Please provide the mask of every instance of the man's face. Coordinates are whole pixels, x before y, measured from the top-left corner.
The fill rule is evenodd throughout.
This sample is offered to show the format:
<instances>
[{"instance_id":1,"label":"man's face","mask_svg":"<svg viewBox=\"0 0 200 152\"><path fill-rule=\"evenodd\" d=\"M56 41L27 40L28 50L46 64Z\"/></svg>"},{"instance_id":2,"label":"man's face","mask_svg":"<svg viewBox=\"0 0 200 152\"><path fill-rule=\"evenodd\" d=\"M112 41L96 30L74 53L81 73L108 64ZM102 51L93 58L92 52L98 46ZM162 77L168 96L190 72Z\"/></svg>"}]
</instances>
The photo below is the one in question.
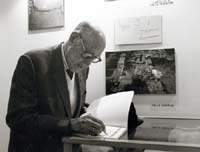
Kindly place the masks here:
<instances>
[{"instance_id":1,"label":"man's face","mask_svg":"<svg viewBox=\"0 0 200 152\"><path fill-rule=\"evenodd\" d=\"M95 40L91 41L88 41L88 39L84 40L80 35L72 44L70 50L71 48L72 53L70 53L71 55L71 70L75 72L77 72L81 70L85 69L89 67L91 63L96 63L101 61L101 60L100 56L104 49L105 45L106 44L100 44L105 42L102 41L101 43L95 43ZM91 46L93 47L90 47Z\"/></svg>"}]
</instances>

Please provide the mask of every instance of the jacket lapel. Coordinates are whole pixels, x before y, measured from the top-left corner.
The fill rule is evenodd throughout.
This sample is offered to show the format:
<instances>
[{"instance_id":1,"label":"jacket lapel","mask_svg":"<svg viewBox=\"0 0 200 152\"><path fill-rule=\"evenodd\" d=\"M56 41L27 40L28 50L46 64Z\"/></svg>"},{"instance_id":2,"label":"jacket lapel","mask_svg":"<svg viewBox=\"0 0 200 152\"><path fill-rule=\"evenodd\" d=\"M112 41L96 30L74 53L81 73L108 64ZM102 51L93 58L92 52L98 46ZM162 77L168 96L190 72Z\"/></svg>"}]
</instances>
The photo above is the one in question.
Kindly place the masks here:
<instances>
[{"instance_id":1,"label":"jacket lapel","mask_svg":"<svg viewBox=\"0 0 200 152\"><path fill-rule=\"evenodd\" d=\"M78 101L77 106L75 113L73 117L78 117L80 114L81 109L82 105L82 101L81 94L82 94L81 83L82 80L80 75L81 74L77 73L76 72L75 79L77 83L77 103Z\"/></svg>"},{"instance_id":2,"label":"jacket lapel","mask_svg":"<svg viewBox=\"0 0 200 152\"><path fill-rule=\"evenodd\" d=\"M70 103L69 94L67 86L67 82L65 77L63 61L62 62L61 47L61 43L54 51L53 49L52 59L53 73L53 77L56 83L56 87L58 88L58 93L59 93L62 100L62 104L63 103L67 114L70 119L72 116L71 111L71 107Z\"/></svg>"},{"instance_id":3,"label":"jacket lapel","mask_svg":"<svg viewBox=\"0 0 200 152\"><path fill-rule=\"evenodd\" d=\"M52 75L56 83L56 87L58 88L58 93L60 96L62 100L62 102L65 108L68 118L77 117L80 115L81 108L83 105L84 100L82 96L85 93L82 91L85 91L85 85L86 85L84 80L87 79L83 73L83 71L76 73L75 74L75 79L77 83L77 103L78 101L76 110L73 117L71 111L71 109L70 98L68 90L67 83L64 70L64 65L62 60L61 49L61 43L57 48L53 50L52 55L52 63L51 61L53 71Z\"/></svg>"},{"instance_id":4,"label":"jacket lapel","mask_svg":"<svg viewBox=\"0 0 200 152\"><path fill-rule=\"evenodd\" d=\"M78 105L77 110L74 117L78 117L80 115L81 109L84 105L85 101L86 91L86 81L88 77L89 69L90 68L83 70L77 73L78 90Z\"/></svg>"}]
</instances>

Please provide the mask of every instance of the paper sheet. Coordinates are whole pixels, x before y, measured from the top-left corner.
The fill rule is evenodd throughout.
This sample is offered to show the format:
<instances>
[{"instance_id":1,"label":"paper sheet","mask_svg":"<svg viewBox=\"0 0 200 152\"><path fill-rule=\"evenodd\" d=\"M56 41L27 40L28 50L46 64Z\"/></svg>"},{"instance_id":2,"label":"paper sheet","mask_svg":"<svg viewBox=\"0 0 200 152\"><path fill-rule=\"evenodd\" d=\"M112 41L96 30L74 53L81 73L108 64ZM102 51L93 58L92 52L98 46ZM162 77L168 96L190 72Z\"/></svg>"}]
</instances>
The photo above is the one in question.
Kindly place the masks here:
<instances>
[{"instance_id":1,"label":"paper sheet","mask_svg":"<svg viewBox=\"0 0 200 152\"><path fill-rule=\"evenodd\" d=\"M117 19L115 22L115 44L119 44L117 45L124 44L137 44L156 43L161 43L162 41L162 16L143 16L145 17L131 18L125 18Z\"/></svg>"},{"instance_id":2,"label":"paper sheet","mask_svg":"<svg viewBox=\"0 0 200 152\"><path fill-rule=\"evenodd\" d=\"M94 116L103 121L105 125L121 127L127 128L128 118L129 111L131 103L133 99L134 93L134 91L129 91L125 92L122 92L109 95L103 97L99 99L93 101L89 107L86 114L83 115L85 115L90 114Z\"/></svg>"},{"instance_id":3,"label":"paper sheet","mask_svg":"<svg viewBox=\"0 0 200 152\"><path fill-rule=\"evenodd\" d=\"M110 126L106 126L106 130L107 134L106 135L103 131L99 136L101 136L105 138L113 138L118 139L128 130L125 128L116 127Z\"/></svg>"}]
</instances>

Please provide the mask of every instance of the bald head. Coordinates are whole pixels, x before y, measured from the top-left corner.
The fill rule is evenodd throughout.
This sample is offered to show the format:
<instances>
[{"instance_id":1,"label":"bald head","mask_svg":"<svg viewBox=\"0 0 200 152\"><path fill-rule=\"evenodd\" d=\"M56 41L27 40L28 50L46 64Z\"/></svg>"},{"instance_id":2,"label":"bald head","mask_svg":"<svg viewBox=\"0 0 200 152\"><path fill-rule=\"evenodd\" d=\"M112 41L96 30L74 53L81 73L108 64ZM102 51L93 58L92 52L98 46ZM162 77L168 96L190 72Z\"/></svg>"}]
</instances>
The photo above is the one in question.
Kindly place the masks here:
<instances>
[{"instance_id":1,"label":"bald head","mask_svg":"<svg viewBox=\"0 0 200 152\"><path fill-rule=\"evenodd\" d=\"M81 69L86 68L97 58L99 59L105 47L106 43L105 36L103 32L97 27L87 22L80 22L75 28L70 36L65 48L66 56L68 63L72 70L76 71Z\"/></svg>"},{"instance_id":2,"label":"bald head","mask_svg":"<svg viewBox=\"0 0 200 152\"><path fill-rule=\"evenodd\" d=\"M98 27L91 24L87 22L82 22L75 28L74 32L76 32L80 33L80 34L87 49L87 51L94 51L93 53L97 55L100 55L103 51L105 47L106 42L105 41L105 36L104 34Z\"/></svg>"}]
</instances>

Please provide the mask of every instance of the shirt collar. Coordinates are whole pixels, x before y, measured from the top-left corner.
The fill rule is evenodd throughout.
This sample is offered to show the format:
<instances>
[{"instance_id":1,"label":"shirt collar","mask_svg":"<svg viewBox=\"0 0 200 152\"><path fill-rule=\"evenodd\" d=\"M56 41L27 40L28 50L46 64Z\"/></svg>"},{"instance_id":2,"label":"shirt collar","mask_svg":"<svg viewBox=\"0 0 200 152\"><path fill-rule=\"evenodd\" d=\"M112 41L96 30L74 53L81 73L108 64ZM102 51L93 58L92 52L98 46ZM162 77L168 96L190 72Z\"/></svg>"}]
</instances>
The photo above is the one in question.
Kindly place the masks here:
<instances>
[{"instance_id":1,"label":"shirt collar","mask_svg":"<svg viewBox=\"0 0 200 152\"><path fill-rule=\"evenodd\" d=\"M64 54L64 50L63 46L64 48L64 43L62 43L61 46L61 50L62 58L64 66L65 71L66 70L69 69L66 59Z\"/></svg>"}]
</instances>

